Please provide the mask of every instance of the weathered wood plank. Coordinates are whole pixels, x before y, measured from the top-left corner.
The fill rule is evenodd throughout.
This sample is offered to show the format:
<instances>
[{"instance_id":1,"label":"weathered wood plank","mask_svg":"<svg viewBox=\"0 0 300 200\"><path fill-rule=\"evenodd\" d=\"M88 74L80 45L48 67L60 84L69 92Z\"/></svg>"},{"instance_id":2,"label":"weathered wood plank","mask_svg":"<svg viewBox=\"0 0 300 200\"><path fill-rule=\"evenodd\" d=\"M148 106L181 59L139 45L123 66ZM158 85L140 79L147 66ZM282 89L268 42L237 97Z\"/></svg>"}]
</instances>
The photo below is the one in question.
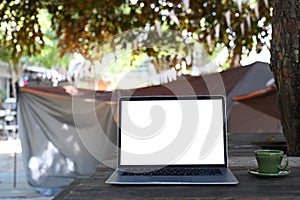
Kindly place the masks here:
<instances>
[{"instance_id":1,"label":"weathered wood plank","mask_svg":"<svg viewBox=\"0 0 300 200\"><path fill-rule=\"evenodd\" d=\"M273 199L277 198L292 199L300 199L300 184L299 182L300 168L293 168L291 174L285 177L258 177L248 174L246 169L234 169L233 171L239 180L241 182L237 185L215 185L211 186L205 185L168 185L128 186L113 186L104 183L105 181L112 171L111 170L103 171L97 171L86 179L81 179L80 183L72 184L63 192L53 199L136 199L216 199Z\"/></svg>"}]
</instances>

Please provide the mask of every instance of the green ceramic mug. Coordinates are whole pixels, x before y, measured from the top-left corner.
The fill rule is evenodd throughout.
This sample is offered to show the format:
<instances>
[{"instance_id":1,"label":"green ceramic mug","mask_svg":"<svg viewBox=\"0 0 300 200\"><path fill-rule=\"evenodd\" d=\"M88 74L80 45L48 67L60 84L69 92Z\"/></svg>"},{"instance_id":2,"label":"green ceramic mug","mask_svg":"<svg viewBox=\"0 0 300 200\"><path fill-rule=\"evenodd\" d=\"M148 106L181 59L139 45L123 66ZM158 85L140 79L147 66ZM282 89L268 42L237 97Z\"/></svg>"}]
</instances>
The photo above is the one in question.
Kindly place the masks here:
<instances>
[{"instance_id":1,"label":"green ceramic mug","mask_svg":"<svg viewBox=\"0 0 300 200\"><path fill-rule=\"evenodd\" d=\"M261 150L257 150L255 151L255 155L258 165L258 171L261 173L275 174L279 173L279 171L286 169L288 166L288 159L284 152L280 150L267 150L263 149ZM282 160L284 161L283 166L282 164Z\"/></svg>"}]
</instances>

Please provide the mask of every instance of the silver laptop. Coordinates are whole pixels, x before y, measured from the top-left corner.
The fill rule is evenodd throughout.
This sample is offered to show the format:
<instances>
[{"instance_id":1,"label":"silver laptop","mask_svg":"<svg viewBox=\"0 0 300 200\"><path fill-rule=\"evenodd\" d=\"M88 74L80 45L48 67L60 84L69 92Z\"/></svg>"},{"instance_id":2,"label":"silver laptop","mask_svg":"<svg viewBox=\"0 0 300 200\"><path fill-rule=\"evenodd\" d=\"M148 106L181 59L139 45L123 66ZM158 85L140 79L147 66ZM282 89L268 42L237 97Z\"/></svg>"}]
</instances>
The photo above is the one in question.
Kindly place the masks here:
<instances>
[{"instance_id":1,"label":"silver laptop","mask_svg":"<svg viewBox=\"0 0 300 200\"><path fill-rule=\"evenodd\" d=\"M228 167L225 107L225 100L223 96L164 96L144 97L120 97L119 102L118 141L118 167L108 179L105 183L114 184L236 184L239 182Z\"/></svg>"}]
</instances>

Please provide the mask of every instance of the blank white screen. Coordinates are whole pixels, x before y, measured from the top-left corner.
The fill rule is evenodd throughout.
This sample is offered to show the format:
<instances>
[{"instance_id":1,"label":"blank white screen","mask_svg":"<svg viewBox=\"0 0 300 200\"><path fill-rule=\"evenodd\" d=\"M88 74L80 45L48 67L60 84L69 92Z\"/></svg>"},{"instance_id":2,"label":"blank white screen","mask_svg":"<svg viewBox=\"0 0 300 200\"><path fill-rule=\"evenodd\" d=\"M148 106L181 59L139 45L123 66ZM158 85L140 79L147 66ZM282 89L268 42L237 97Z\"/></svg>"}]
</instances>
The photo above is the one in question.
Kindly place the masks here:
<instances>
[{"instance_id":1,"label":"blank white screen","mask_svg":"<svg viewBox=\"0 0 300 200\"><path fill-rule=\"evenodd\" d=\"M121 140L120 165L165 165L216 164L225 164L224 152L223 123L222 99L203 99L201 100L173 100L131 101L122 101L121 122Z\"/></svg>"}]
</instances>

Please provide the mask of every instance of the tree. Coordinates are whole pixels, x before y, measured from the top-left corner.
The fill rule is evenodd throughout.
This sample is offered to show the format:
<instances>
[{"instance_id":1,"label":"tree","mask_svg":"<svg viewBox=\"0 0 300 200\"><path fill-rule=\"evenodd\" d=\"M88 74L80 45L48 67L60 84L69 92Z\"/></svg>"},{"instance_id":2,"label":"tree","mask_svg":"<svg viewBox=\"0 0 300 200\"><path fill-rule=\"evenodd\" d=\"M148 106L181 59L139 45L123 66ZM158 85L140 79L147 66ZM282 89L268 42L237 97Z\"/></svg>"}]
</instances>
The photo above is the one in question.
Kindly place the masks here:
<instances>
[{"instance_id":1,"label":"tree","mask_svg":"<svg viewBox=\"0 0 300 200\"><path fill-rule=\"evenodd\" d=\"M154 29L165 28L193 36L204 44L211 54L216 47L225 46L229 51L231 66L235 66L235 64L243 53L248 53L253 49L259 51L262 46L268 44L267 38L270 33L270 27L273 13L272 67L274 73L276 84L278 88L278 99L284 133L287 140L290 155L300 155L300 144L299 97L299 32L299 26L296 19L299 12L298 1L294 0L280 1L257 0L227 0L160 0L156 1L148 0L85 0L66 0L52 1L48 0L36 1L32 0L20 1L10 1L4 0L0 5L0 19L1 23L0 44L9 50L12 60L16 61L25 53L31 54L40 51L44 44L44 37L36 17L41 9L47 9L52 17L52 26L58 36L62 54L76 51L88 56L90 51L96 45L117 34L137 27ZM116 40L109 44L111 48L115 48L119 45L125 47L122 40ZM141 50L154 57L160 52L147 48ZM122 38L128 41L132 40L132 37Z\"/></svg>"},{"instance_id":2,"label":"tree","mask_svg":"<svg viewBox=\"0 0 300 200\"><path fill-rule=\"evenodd\" d=\"M43 36L40 25L38 21L38 16L40 8L42 8L42 5L40 1L7 1L5 0L0 3L0 22L1 20L0 29L0 44L10 55L12 62L17 63L17 62L25 51L29 56L37 52L44 44L43 40Z\"/></svg>"},{"instance_id":3,"label":"tree","mask_svg":"<svg viewBox=\"0 0 300 200\"><path fill-rule=\"evenodd\" d=\"M16 94L15 82L22 77L22 73L25 65L33 64L34 65L41 65L49 68L55 66L65 66L69 59L65 57L62 58L58 56L60 50L57 45L58 41L55 33L46 22L50 22L51 27L51 19L45 19L51 17L45 8L44 10L40 1L3 1L0 5L0 60L8 63L11 75L12 95Z\"/></svg>"},{"instance_id":4,"label":"tree","mask_svg":"<svg viewBox=\"0 0 300 200\"><path fill-rule=\"evenodd\" d=\"M266 0L262 1L252 0L247 1L237 0L226 1L206 0L197 0L193 1L187 0L160 0L156 1L148 0L126 0L122 1L116 0L89 0L85 1L77 0L68 0L52 1L48 0L38 1L31 0L21 1L3 1L0 5L0 19L4 20L4 36L0 37L0 42L10 49L15 61L25 52L29 54L40 50L44 44L43 35L37 17L41 9L46 8L52 16L53 28L60 40L59 44L62 54L75 51L84 54L88 56L91 49L96 45L115 35L128 30L139 27L148 27L153 28L162 27L188 34L192 34L195 38L205 44L210 54L217 46L223 46L228 48L231 62L231 66L235 66L242 53L248 53L255 47L258 51L267 42L263 39L268 35L268 31L271 19L270 14L271 4ZM148 54L152 55L158 54L152 49L144 49ZM111 45L114 49L121 41L115 41Z\"/></svg>"},{"instance_id":5,"label":"tree","mask_svg":"<svg viewBox=\"0 0 300 200\"><path fill-rule=\"evenodd\" d=\"M278 104L281 115L281 121L283 129L288 146L288 154L293 155L300 156L300 64L299 57L300 45L299 36L300 32L299 15L300 9L298 5L300 1L294 0L288 0L284 1L278 0L274 0L274 6L272 47L271 68L273 71L278 91Z\"/></svg>"},{"instance_id":6,"label":"tree","mask_svg":"<svg viewBox=\"0 0 300 200\"><path fill-rule=\"evenodd\" d=\"M69 64L70 60L70 56L66 55L62 57L60 55L60 49L59 44L58 46L59 41L54 30L52 29L51 24L51 16L49 12L45 9L39 9L38 16L37 14L38 21L43 37L43 47L39 50L33 54L27 54L27 52L23 53L21 58L21 62L26 64L27 65L36 65L45 67L50 69L52 67L67 67Z\"/></svg>"}]
</instances>

